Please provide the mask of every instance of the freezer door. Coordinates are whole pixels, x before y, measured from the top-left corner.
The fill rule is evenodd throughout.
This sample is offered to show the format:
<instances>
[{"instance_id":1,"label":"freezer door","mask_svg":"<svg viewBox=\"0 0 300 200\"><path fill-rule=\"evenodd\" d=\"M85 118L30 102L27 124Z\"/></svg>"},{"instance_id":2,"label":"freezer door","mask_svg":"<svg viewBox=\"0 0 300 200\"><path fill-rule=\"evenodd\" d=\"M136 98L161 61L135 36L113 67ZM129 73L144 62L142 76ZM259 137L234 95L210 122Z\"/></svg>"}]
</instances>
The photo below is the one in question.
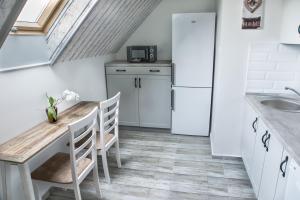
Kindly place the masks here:
<instances>
[{"instance_id":1,"label":"freezer door","mask_svg":"<svg viewBox=\"0 0 300 200\"><path fill-rule=\"evenodd\" d=\"M213 68L214 52L215 28L215 13L199 13L197 14L174 14L172 17L173 20L172 25L172 59L175 67L174 68L175 81L174 85L178 86L199 87L212 87Z\"/></svg>"},{"instance_id":2,"label":"freezer door","mask_svg":"<svg viewBox=\"0 0 300 200\"><path fill-rule=\"evenodd\" d=\"M212 88L193 88L173 87L173 95L174 101L173 99L172 122L172 133L177 134L192 135L205 136L209 136L210 119L211 105L211 96Z\"/></svg>"}]
</instances>

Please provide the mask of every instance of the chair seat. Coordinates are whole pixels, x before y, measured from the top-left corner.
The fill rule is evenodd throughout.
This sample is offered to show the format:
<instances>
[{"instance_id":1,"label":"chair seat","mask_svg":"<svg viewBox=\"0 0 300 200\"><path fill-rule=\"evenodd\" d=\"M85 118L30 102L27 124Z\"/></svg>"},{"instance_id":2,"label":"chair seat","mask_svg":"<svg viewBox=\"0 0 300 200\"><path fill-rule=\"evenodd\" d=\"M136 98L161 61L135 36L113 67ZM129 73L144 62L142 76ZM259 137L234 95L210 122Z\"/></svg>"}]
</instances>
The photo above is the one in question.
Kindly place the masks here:
<instances>
[{"instance_id":1,"label":"chair seat","mask_svg":"<svg viewBox=\"0 0 300 200\"><path fill-rule=\"evenodd\" d=\"M96 144L97 150L100 150L104 148L105 147L102 147L100 138L100 134L98 132L97 135ZM108 134L106 134L104 140L105 140L105 144L109 143L114 137L115 135L110 133Z\"/></svg>"},{"instance_id":2,"label":"chair seat","mask_svg":"<svg viewBox=\"0 0 300 200\"><path fill-rule=\"evenodd\" d=\"M32 179L44 181L49 182L65 184L69 184L73 182L71 168L70 155L68 154L62 153L58 153L52 157L41 166L34 171L31 175ZM92 160L88 158L83 158L78 164L77 168L77 172L78 176L81 174L92 161Z\"/></svg>"}]
</instances>

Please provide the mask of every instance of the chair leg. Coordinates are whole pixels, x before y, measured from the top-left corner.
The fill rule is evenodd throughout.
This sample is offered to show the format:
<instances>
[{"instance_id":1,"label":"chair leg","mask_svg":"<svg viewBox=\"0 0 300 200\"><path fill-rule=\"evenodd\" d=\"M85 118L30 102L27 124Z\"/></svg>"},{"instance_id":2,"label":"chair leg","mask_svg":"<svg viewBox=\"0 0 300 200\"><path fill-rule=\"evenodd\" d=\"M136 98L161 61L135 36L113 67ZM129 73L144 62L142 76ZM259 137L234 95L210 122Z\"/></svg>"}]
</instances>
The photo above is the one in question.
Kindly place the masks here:
<instances>
[{"instance_id":1,"label":"chair leg","mask_svg":"<svg viewBox=\"0 0 300 200\"><path fill-rule=\"evenodd\" d=\"M106 152L105 150L101 150L102 160L104 172L105 178L107 183L110 183L110 179L108 166Z\"/></svg>"},{"instance_id":2,"label":"chair leg","mask_svg":"<svg viewBox=\"0 0 300 200\"><path fill-rule=\"evenodd\" d=\"M80 190L79 184L75 183L72 185L74 185L74 189L75 197L76 200L82 200Z\"/></svg>"},{"instance_id":3,"label":"chair leg","mask_svg":"<svg viewBox=\"0 0 300 200\"><path fill-rule=\"evenodd\" d=\"M40 195L39 188L37 183L33 183L34 192L35 198L37 200L42 200Z\"/></svg>"},{"instance_id":4,"label":"chair leg","mask_svg":"<svg viewBox=\"0 0 300 200\"><path fill-rule=\"evenodd\" d=\"M119 145L119 141L118 139L115 143L116 151L116 156L117 164L118 168L121 168L121 163L120 152Z\"/></svg>"},{"instance_id":5,"label":"chair leg","mask_svg":"<svg viewBox=\"0 0 300 200\"><path fill-rule=\"evenodd\" d=\"M102 195L100 187L100 183L99 179L98 170L97 163L96 163L93 170L93 177L94 185L96 190L97 198L100 199L102 198Z\"/></svg>"}]
</instances>

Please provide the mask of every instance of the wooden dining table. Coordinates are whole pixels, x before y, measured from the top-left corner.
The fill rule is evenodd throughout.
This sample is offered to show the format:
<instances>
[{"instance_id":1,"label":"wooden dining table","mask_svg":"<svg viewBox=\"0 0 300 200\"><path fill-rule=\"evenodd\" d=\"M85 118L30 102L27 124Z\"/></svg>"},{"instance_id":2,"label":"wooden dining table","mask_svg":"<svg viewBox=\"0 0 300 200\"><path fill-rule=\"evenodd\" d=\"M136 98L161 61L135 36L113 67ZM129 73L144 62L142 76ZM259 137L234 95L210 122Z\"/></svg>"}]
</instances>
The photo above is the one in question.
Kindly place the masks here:
<instances>
[{"instance_id":1,"label":"wooden dining table","mask_svg":"<svg viewBox=\"0 0 300 200\"><path fill-rule=\"evenodd\" d=\"M96 106L99 107L99 102L81 102L59 114L58 122L52 124L47 121L45 121L11 139L8 141L0 145L0 167L2 180L2 200L11 200L8 191L6 172L10 165L14 165L18 168L25 196L25 200L35 200L33 186L31 176L31 172L28 164L32 158L36 157L41 152L51 145L58 141L68 133L68 124L78 120L86 115L93 110Z\"/></svg>"}]
</instances>

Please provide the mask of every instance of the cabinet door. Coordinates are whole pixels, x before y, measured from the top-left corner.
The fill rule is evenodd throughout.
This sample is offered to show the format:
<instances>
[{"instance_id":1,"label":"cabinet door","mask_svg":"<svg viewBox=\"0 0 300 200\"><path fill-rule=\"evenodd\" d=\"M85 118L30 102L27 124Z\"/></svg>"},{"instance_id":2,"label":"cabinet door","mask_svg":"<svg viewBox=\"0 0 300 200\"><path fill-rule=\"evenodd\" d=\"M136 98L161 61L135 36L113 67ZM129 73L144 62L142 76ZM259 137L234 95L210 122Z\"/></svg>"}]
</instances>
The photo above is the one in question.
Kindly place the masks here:
<instances>
[{"instance_id":1,"label":"cabinet door","mask_svg":"<svg viewBox=\"0 0 300 200\"><path fill-rule=\"evenodd\" d=\"M168 128L170 128L171 116L171 76L159 76L145 75L143 76L139 76L139 102L140 122L140 126L143 127Z\"/></svg>"},{"instance_id":2,"label":"cabinet door","mask_svg":"<svg viewBox=\"0 0 300 200\"><path fill-rule=\"evenodd\" d=\"M262 140L265 138L268 132L266 127L262 121L260 121L260 123L258 127L254 150L253 159L250 168L250 175L254 191L256 195L257 197L258 195L261 181L261 177L264 163L266 150L265 148Z\"/></svg>"},{"instance_id":3,"label":"cabinet door","mask_svg":"<svg viewBox=\"0 0 300 200\"><path fill-rule=\"evenodd\" d=\"M277 185L276 189L275 196L274 200L283 200L285 195L287 181L288 175L289 177L289 172L291 160L290 155L287 153L289 152L284 151L283 154L281 161L280 168L279 166L280 171L278 177Z\"/></svg>"},{"instance_id":4,"label":"cabinet door","mask_svg":"<svg viewBox=\"0 0 300 200\"><path fill-rule=\"evenodd\" d=\"M120 91L121 93L120 104L119 121L120 125L131 126L139 126L139 122L138 101L138 91L137 76L133 75L107 75L107 82L108 96L109 98L113 96L118 92Z\"/></svg>"},{"instance_id":5,"label":"cabinet door","mask_svg":"<svg viewBox=\"0 0 300 200\"><path fill-rule=\"evenodd\" d=\"M256 134L257 134L258 125L259 121L257 113L254 111L248 103L246 103L245 112L244 124L244 128L242 140L242 144L241 148L242 156L247 172L251 171L250 170L250 166L252 161L254 150Z\"/></svg>"},{"instance_id":6,"label":"cabinet door","mask_svg":"<svg viewBox=\"0 0 300 200\"><path fill-rule=\"evenodd\" d=\"M282 199L285 200L299 200L300 198L300 168L298 164L293 160L292 160L290 165L289 174L287 180L287 184L286 188L285 197Z\"/></svg>"},{"instance_id":7,"label":"cabinet door","mask_svg":"<svg viewBox=\"0 0 300 200\"><path fill-rule=\"evenodd\" d=\"M276 187L281 161L283 151L283 147L279 141L273 135L269 133L270 134L270 138L266 143L267 148L265 159L264 166L262 174L261 182L258 199L261 200L272 200L274 199Z\"/></svg>"},{"instance_id":8,"label":"cabinet door","mask_svg":"<svg viewBox=\"0 0 300 200\"><path fill-rule=\"evenodd\" d=\"M300 14L299 10L300 6L300 1L298 0L286 0L284 1L283 2L283 17L281 31L281 41L282 43L291 44L300 44Z\"/></svg>"}]
</instances>

